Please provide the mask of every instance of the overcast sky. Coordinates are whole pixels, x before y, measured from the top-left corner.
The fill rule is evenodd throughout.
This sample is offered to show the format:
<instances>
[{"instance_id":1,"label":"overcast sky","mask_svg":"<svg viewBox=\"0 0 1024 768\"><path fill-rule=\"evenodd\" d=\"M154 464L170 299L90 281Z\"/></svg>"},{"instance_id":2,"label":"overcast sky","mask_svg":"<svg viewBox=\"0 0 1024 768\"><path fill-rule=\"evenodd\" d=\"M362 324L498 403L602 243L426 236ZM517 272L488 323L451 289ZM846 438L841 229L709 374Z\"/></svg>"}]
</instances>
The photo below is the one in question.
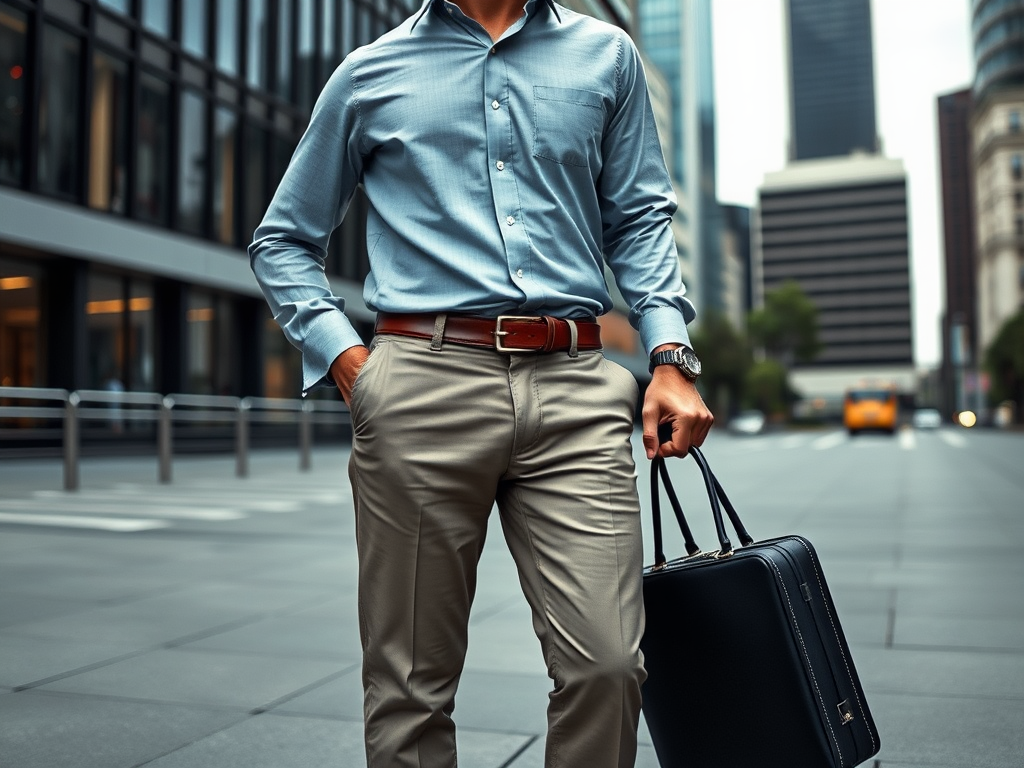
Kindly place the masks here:
<instances>
[{"instance_id":1,"label":"overcast sky","mask_svg":"<svg viewBox=\"0 0 1024 768\"><path fill-rule=\"evenodd\" d=\"M941 359L939 322L943 304L941 211L938 172L936 110L936 96L970 85L973 71L968 0L872 0L878 128L887 157L903 159L908 175L914 315L915 358L919 365L932 366ZM788 130L787 83L782 0L713 0L713 12L717 121L718 194L720 201L752 206L765 174L785 166Z\"/></svg>"}]
</instances>

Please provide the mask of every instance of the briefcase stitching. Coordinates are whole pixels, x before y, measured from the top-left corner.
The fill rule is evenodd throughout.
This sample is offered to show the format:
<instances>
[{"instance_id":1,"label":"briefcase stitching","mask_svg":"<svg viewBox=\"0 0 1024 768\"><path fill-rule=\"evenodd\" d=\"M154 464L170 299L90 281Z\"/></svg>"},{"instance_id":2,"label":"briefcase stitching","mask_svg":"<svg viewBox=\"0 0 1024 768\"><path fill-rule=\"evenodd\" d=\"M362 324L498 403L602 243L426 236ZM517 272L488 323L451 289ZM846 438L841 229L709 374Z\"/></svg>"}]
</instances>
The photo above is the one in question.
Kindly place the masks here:
<instances>
[{"instance_id":1,"label":"briefcase stitching","mask_svg":"<svg viewBox=\"0 0 1024 768\"><path fill-rule=\"evenodd\" d=\"M770 563L777 575L778 583L782 588L788 605L793 627L800 642L807 668L820 704L822 714L826 712L826 706L823 699L802 633L799 627L793 605L780 570L774 559L766 553L761 553L762 557ZM831 735L841 765L845 763L838 740L827 715L824 718Z\"/></svg>"},{"instance_id":2,"label":"briefcase stitching","mask_svg":"<svg viewBox=\"0 0 1024 768\"><path fill-rule=\"evenodd\" d=\"M877 753L878 749L872 727L864 709L857 691L857 687L844 652L842 643L827 601L823 600L823 604L836 638L838 648L844 663L851 687L867 731L871 741L873 753ZM824 589L818 569L815 556L811 549L804 540L799 537L793 537L808 553L820 591L824 594Z\"/></svg>"}]
</instances>

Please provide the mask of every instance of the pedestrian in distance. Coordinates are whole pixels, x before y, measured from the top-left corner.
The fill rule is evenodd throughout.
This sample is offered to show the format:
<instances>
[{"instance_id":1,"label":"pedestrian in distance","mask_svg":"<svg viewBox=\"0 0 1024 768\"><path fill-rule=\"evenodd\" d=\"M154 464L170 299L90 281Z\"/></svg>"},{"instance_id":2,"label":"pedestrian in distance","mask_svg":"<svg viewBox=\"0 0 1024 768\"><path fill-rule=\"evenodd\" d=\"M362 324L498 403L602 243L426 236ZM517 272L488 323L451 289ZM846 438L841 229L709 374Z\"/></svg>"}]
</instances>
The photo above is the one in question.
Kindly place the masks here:
<instances>
[{"instance_id":1,"label":"pedestrian in distance","mask_svg":"<svg viewBox=\"0 0 1024 768\"><path fill-rule=\"evenodd\" d=\"M355 502L366 751L369 768L455 768L455 698L467 648L468 621L489 514L495 501L552 683L544 764L550 768L593 768L634 766L643 668L639 645L643 629L641 536L631 437L638 390L634 376L603 357L597 318L612 309L603 266L609 265L653 364L642 410L647 455L681 456L704 441L713 419L693 384L700 367L689 346L686 324L695 314L682 285L670 221L676 205L660 146L639 53L623 30L543 0L426 0L420 10L395 29L347 56L327 84L249 250L254 273L283 332L302 352L304 390L334 384L351 408L353 441L349 470ZM366 231L370 265L363 298L378 317L373 342L365 348L324 276L328 241L361 183L369 204ZM672 439L658 444L658 424L669 425Z\"/></svg>"}]
</instances>

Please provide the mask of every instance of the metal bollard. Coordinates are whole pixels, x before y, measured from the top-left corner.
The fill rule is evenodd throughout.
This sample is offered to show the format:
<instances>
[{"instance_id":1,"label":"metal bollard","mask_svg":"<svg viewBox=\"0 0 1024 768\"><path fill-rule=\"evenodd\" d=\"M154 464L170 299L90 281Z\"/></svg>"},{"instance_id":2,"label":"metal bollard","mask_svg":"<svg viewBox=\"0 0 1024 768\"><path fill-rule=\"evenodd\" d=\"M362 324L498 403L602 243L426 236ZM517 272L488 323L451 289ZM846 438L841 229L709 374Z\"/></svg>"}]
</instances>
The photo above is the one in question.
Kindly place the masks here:
<instances>
[{"instance_id":1,"label":"metal bollard","mask_svg":"<svg viewBox=\"0 0 1024 768\"><path fill-rule=\"evenodd\" d=\"M63 438L64 479L64 490L69 491L79 490L80 421L79 423L78 405L81 400L77 393L71 393L65 404Z\"/></svg>"},{"instance_id":2,"label":"metal bollard","mask_svg":"<svg viewBox=\"0 0 1024 768\"><path fill-rule=\"evenodd\" d=\"M161 402L159 411L158 424L159 483L168 483L172 482L172 427L171 410L174 405L174 400L169 397L164 397Z\"/></svg>"},{"instance_id":3,"label":"metal bollard","mask_svg":"<svg viewBox=\"0 0 1024 768\"><path fill-rule=\"evenodd\" d=\"M302 404L299 418L300 444L300 471L308 471L311 467L312 423L312 403L308 401L303 401Z\"/></svg>"},{"instance_id":4,"label":"metal bollard","mask_svg":"<svg viewBox=\"0 0 1024 768\"><path fill-rule=\"evenodd\" d=\"M239 401L236 417L236 476L240 478L248 477L249 471L249 417L250 401L246 398Z\"/></svg>"}]
</instances>

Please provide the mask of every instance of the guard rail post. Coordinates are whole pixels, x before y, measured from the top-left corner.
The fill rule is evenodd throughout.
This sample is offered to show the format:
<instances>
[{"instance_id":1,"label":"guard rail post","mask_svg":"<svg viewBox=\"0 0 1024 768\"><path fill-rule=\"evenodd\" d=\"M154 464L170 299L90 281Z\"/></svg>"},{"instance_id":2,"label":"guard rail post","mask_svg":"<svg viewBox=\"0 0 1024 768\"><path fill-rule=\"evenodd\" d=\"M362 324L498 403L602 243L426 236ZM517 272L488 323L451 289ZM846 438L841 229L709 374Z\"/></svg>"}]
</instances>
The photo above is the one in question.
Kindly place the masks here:
<instances>
[{"instance_id":1,"label":"guard rail post","mask_svg":"<svg viewBox=\"0 0 1024 768\"><path fill-rule=\"evenodd\" d=\"M249 416L250 402L247 397L239 401L236 417L236 476L240 478L248 477L249 471Z\"/></svg>"},{"instance_id":2,"label":"guard rail post","mask_svg":"<svg viewBox=\"0 0 1024 768\"><path fill-rule=\"evenodd\" d=\"M172 409L175 401L169 397L164 397L161 401L159 408L158 425L159 482L164 484L172 482Z\"/></svg>"},{"instance_id":3,"label":"guard rail post","mask_svg":"<svg viewBox=\"0 0 1024 768\"><path fill-rule=\"evenodd\" d=\"M308 471L311 467L312 421L312 416L313 406L310 401L304 400L301 405L301 410L299 416L300 442L300 471Z\"/></svg>"},{"instance_id":4,"label":"guard rail post","mask_svg":"<svg viewBox=\"0 0 1024 768\"><path fill-rule=\"evenodd\" d=\"M79 469L80 441L80 424L78 410L80 399L77 393L71 393L65 402L63 425L63 470L64 490L69 491L75 491L79 489L80 480Z\"/></svg>"}]
</instances>

